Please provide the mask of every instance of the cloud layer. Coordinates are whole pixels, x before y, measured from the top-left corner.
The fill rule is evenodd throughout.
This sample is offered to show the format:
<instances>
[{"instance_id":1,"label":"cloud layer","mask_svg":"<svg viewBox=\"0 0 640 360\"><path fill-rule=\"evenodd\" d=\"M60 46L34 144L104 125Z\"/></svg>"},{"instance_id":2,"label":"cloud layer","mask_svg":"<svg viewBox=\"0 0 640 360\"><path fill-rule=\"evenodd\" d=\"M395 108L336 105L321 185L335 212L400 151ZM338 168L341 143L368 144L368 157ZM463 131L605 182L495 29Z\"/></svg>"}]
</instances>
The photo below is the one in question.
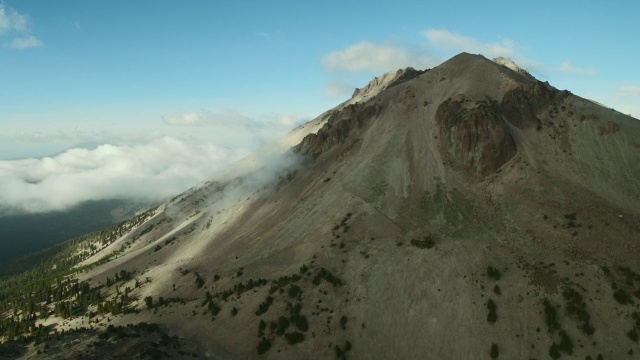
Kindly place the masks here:
<instances>
[{"instance_id":1,"label":"cloud layer","mask_svg":"<svg viewBox=\"0 0 640 360\"><path fill-rule=\"evenodd\" d=\"M93 150L81 149L71 149L57 156L38 159L0 161L0 214L15 213L33 213L67 209L86 201L123 198L128 199L160 200L181 192L248 154L247 150L234 150L210 145L202 146L195 146L172 137L163 137L142 145L130 146L103 145Z\"/></svg>"}]
</instances>

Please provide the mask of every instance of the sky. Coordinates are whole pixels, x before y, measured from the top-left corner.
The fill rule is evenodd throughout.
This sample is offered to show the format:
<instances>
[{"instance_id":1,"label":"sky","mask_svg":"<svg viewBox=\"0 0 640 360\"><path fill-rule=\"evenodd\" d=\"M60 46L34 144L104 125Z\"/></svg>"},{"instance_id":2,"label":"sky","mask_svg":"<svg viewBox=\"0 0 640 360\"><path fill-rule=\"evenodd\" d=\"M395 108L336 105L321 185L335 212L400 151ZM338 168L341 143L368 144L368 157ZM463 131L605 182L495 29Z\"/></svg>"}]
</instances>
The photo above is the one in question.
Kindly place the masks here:
<instances>
[{"instance_id":1,"label":"sky","mask_svg":"<svg viewBox=\"0 0 640 360\"><path fill-rule=\"evenodd\" d=\"M256 149L350 97L356 87L362 87L375 76L404 67L431 68L462 51L493 57L507 56L541 80L640 119L639 27L640 1L565 1L505 2L448 1L436 2L414 1L379 2L363 1L185 1L0 0L0 207L29 212L63 209L93 198L167 196L208 177ZM73 201L51 200L49 193L69 194L86 193ZM78 144L90 144L84 149L65 150ZM132 179L147 185L137 187Z\"/></svg>"}]
</instances>

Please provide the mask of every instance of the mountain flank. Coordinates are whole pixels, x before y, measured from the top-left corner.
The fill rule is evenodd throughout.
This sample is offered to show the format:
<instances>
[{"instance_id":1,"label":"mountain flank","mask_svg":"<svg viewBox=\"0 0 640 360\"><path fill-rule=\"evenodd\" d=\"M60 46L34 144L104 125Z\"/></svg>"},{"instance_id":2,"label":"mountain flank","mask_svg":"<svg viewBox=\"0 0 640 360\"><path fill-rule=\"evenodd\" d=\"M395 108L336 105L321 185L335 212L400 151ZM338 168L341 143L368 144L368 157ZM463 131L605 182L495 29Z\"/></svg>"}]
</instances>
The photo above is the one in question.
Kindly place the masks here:
<instances>
[{"instance_id":1,"label":"mountain flank","mask_svg":"<svg viewBox=\"0 0 640 360\"><path fill-rule=\"evenodd\" d=\"M149 356L132 341L133 326L157 325L155 336L136 329L137 339L155 344L157 358L346 359L482 359L551 358L632 359L640 355L640 150L640 121L564 91L481 56L463 53L428 71L405 69L376 78L349 100L295 130L274 147L244 161L220 177L208 181L108 231L74 243L56 261L73 258L73 266L51 290L67 287L82 289L60 298L33 290L34 308L11 311L25 294L2 289L5 319L44 326L5 337L5 345L24 358L56 358L55 331L78 340L70 353L95 358L109 358L108 346L122 341L127 356ZM9 340L39 334L39 340L20 346ZM61 301L69 304L71 311L61 311ZM95 294L90 300L82 300L85 293ZM118 338L117 331L130 331Z\"/></svg>"}]
</instances>

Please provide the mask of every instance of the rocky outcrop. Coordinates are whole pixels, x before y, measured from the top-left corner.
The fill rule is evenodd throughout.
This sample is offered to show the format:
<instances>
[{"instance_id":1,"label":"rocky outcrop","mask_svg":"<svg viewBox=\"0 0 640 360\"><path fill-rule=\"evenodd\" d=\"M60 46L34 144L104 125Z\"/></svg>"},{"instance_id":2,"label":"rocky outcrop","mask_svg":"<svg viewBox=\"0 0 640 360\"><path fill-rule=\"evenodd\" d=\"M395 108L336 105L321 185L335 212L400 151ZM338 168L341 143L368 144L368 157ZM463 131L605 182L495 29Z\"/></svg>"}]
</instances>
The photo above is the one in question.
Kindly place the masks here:
<instances>
[{"instance_id":1,"label":"rocky outcrop","mask_svg":"<svg viewBox=\"0 0 640 360\"><path fill-rule=\"evenodd\" d=\"M604 135L608 135L617 133L620 129L619 125L614 122L610 121L605 125L607 126L600 126L599 129L599 133L601 136Z\"/></svg>"},{"instance_id":2,"label":"rocky outcrop","mask_svg":"<svg viewBox=\"0 0 640 360\"><path fill-rule=\"evenodd\" d=\"M417 70L409 66L408 68L386 73L373 79L363 88L356 88L352 96L351 101L354 103L366 100L378 94L384 90L419 76L428 71L429 70Z\"/></svg>"},{"instance_id":3,"label":"rocky outcrop","mask_svg":"<svg viewBox=\"0 0 640 360\"><path fill-rule=\"evenodd\" d=\"M533 78L529 73L529 72L517 65L512 59L503 57L498 57L493 59L493 62L506 67L514 71L531 79L533 79Z\"/></svg>"},{"instance_id":4,"label":"rocky outcrop","mask_svg":"<svg viewBox=\"0 0 640 360\"><path fill-rule=\"evenodd\" d=\"M488 100L478 101L466 99L461 95L447 100L440 105L436 114L436 121L438 125L444 158L453 166L464 170L472 175L480 177L485 176L494 172L513 157L517 151L514 139L510 134L504 121L501 106L494 100Z\"/></svg>"},{"instance_id":5,"label":"rocky outcrop","mask_svg":"<svg viewBox=\"0 0 640 360\"><path fill-rule=\"evenodd\" d=\"M537 115L548 111L551 108L564 101L570 94L568 91L560 91L554 88L545 82L537 82L532 86L523 86L515 88L504 95L501 105L503 114L508 121L515 126L522 129L528 128L532 126L536 126L541 123Z\"/></svg>"},{"instance_id":6,"label":"rocky outcrop","mask_svg":"<svg viewBox=\"0 0 640 360\"><path fill-rule=\"evenodd\" d=\"M351 133L356 129L362 128L367 121L377 115L380 109L378 105L366 105L359 103L349 105L338 111L333 112L323 127L318 132L307 135L299 144L294 147L294 152L304 156L310 156L315 159L321 154L337 144L344 143Z\"/></svg>"}]
</instances>

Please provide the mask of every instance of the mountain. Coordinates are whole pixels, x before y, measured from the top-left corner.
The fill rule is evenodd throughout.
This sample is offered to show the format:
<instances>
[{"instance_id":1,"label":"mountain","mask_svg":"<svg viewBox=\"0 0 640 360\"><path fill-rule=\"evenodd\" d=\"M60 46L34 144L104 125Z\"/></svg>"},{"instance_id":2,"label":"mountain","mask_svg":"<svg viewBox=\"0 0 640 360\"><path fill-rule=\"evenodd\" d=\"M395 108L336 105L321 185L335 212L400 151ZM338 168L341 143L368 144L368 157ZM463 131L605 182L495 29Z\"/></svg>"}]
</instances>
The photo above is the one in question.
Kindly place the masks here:
<instances>
[{"instance_id":1,"label":"mountain","mask_svg":"<svg viewBox=\"0 0 640 360\"><path fill-rule=\"evenodd\" d=\"M31 346L10 342L12 354L28 358L60 358L78 355L93 358L148 356L160 358L369 359L542 359L566 357L617 359L638 357L640 320L640 122L478 55L462 53L428 71L406 69L376 78L351 99L288 134L280 142L239 163L223 175L196 186L168 202L104 232L85 236L31 275L66 276L50 287L29 288L28 296L37 300L31 310L23 307L13 319L13 327L32 321L44 326L21 332L32 336ZM1 285L6 311L26 294Z\"/></svg>"}]
</instances>

